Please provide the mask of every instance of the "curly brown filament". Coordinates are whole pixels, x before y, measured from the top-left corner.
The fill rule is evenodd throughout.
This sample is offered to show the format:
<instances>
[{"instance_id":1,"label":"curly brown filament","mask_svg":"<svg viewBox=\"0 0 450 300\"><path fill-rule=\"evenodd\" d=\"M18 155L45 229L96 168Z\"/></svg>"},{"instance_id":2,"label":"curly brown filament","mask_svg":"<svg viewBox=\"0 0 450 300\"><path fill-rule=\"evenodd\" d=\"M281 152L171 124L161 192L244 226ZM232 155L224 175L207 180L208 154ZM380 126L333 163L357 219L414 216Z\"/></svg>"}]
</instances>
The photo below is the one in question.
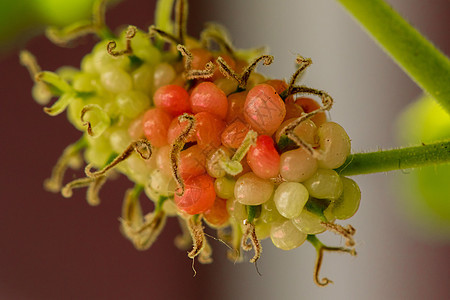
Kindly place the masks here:
<instances>
[{"instance_id":1,"label":"curly brown filament","mask_svg":"<svg viewBox=\"0 0 450 300\"><path fill-rule=\"evenodd\" d=\"M244 232L242 238L242 243L241 245L244 251L249 251L253 248L255 253L253 257L250 261L252 263L256 263L259 258L260 258L262 251L262 247L260 242L256 234L255 227L252 223L245 220L244 223ZM251 242L251 244L250 245L247 241L249 238Z\"/></svg>"},{"instance_id":2,"label":"curly brown filament","mask_svg":"<svg viewBox=\"0 0 450 300\"><path fill-rule=\"evenodd\" d=\"M317 249L317 256L315 264L314 275L313 273L314 278L314 282L319 286L325 286L329 284L334 282L326 277L322 278L319 277L320 269L322 264L324 251L337 252L341 252L350 253L353 257L354 255L355 257L356 253L353 249L349 249L338 247L330 247L323 245Z\"/></svg>"},{"instance_id":3,"label":"curly brown filament","mask_svg":"<svg viewBox=\"0 0 450 300\"><path fill-rule=\"evenodd\" d=\"M273 56L269 55L262 55L254 60L242 73L240 80L239 88L245 89L249 78L251 74L254 70L259 62L263 60L263 65L269 65L273 62L274 58Z\"/></svg>"},{"instance_id":4,"label":"curly brown filament","mask_svg":"<svg viewBox=\"0 0 450 300\"><path fill-rule=\"evenodd\" d=\"M234 79L238 82L238 88L245 90L249 78L251 74L256 67L259 62L262 61L264 65L270 65L273 61L273 56L269 55L262 55L253 61L241 74L237 74L225 61L222 57L218 57L216 61L218 64L222 73L227 77L230 77Z\"/></svg>"},{"instance_id":5,"label":"curly brown filament","mask_svg":"<svg viewBox=\"0 0 450 300\"><path fill-rule=\"evenodd\" d=\"M226 62L223 58L219 56L216 60L219 66L219 68L222 74L228 78L232 78L236 80L240 85L241 81L241 76L232 69Z\"/></svg>"},{"instance_id":6,"label":"curly brown filament","mask_svg":"<svg viewBox=\"0 0 450 300\"><path fill-rule=\"evenodd\" d=\"M172 173L173 177L178 185L177 189L181 192L176 192L178 196L183 196L185 188L184 182L179 172L179 167L178 169L180 158L180 153L183 148L188 137L195 128L196 121L194 116L185 113L179 117L178 116L179 122L188 121L188 124L184 130L179 135L171 146L169 154L172 169Z\"/></svg>"},{"instance_id":7,"label":"curly brown filament","mask_svg":"<svg viewBox=\"0 0 450 300\"><path fill-rule=\"evenodd\" d=\"M325 226L327 230L328 230L345 238L347 247L351 247L355 246L355 242L353 236L356 232L356 230L353 226L349 225L346 226L348 227L344 227L338 224L329 222L321 222L321 224Z\"/></svg>"},{"instance_id":8,"label":"curly brown filament","mask_svg":"<svg viewBox=\"0 0 450 300\"><path fill-rule=\"evenodd\" d=\"M92 105L88 105L84 107L83 108L81 112L80 119L83 125L83 126L87 126L87 132L90 136L94 136L94 133L92 129L92 125L91 122L87 121L84 120L86 113L95 109L96 106Z\"/></svg>"},{"instance_id":9,"label":"curly brown filament","mask_svg":"<svg viewBox=\"0 0 450 300\"><path fill-rule=\"evenodd\" d=\"M174 45L182 44L182 43L178 38L171 34L157 28L153 25L152 24L149 28L149 32L150 36L151 37L157 34L158 35L163 39L170 43Z\"/></svg>"},{"instance_id":10,"label":"curly brown filament","mask_svg":"<svg viewBox=\"0 0 450 300\"><path fill-rule=\"evenodd\" d=\"M98 171L94 172L91 171L92 165L88 164L85 169L85 173L87 177L93 178L98 177L103 175L107 172L112 169L119 163L125 160L135 151L144 159L147 160L151 157L152 153L152 147L149 141L145 139L142 139L137 141L132 142L121 155L117 156L112 162L102 169Z\"/></svg>"},{"instance_id":11,"label":"curly brown filament","mask_svg":"<svg viewBox=\"0 0 450 300\"><path fill-rule=\"evenodd\" d=\"M215 66L212 62L208 62L203 70L200 70L192 69L192 65L193 57L192 53L184 46L180 44L178 46L177 44L177 49L185 59L184 67L185 67L185 74L186 79L190 80L197 79L204 79L209 78L213 76L215 70Z\"/></svg>"},{"instance_id":12,"label":"curly brown filament","mask_svg":"<svg viewBox=\"0 0 450 300\"><path fill-rule=\"evenodd\" d=\"M188 253L188 257L192 259L193 259L197 256L198 256L205 246L205 237L202 224L201 221L201 217L194 221L194 217L190 217L187 221L188 226L189 230L193 243L193 249Z\"/></svg>"},{"instance_id":13,"label":"curly brown filament","mask_svg":"<svg viewBox=\"0 0 450 300\"><path fill-rule=\"evenodd\" d=\"M304 86L296 86L292 87L291 92L287 96L292 95L300 93L316 95L320 97L323 105L321 109L317 109L321 111L317 111L317 112L330 110L333 104L333 100L331 96L327 93L324 91ZM316 111L311 112L312 113Z\"/></svg>"},{"instance_id":14,"label":"curly brown filament","mask_svg":"<svg viewBox=\"0 0 450 300\"><path fill-rule=\"evenodd\" d=\"M321 97L322 101L322 107L308 113L302 115L298 118L292 122L280 132L280 136L285 135L295 142L299 147L302 147L312 155L316 157L320 156L319 152L316 150L309 144L304 141L294 133L295 128L302 122L308 119L321 112L327 111L331 109L333 102L333 100L330 95L323 91L311 88L304 86L294 86L291 90L287 95L288 96L300 93L313 94Z\"/></svg>"},{"instance_id":15,"label":"curly brown filament","mask_svg":"<svg viewBox=\"0 0 450 300\"><path fill-rule=\"evenodd\" d=\"M132 38L134 38L137 32L137 30L135 26L130 25L127 30L126 35L126 47L124 50L118 51L113 51L116 49L117 45L115 41L112 41L108 42L107 47L107 53L115 57L121 56L127 54L132 54L131 42Z\"/></svg>"},{"instance_id":16,"label":"curly brown filament","mask_svg":"<svg viewBox=\"0 0 450 300\"><path fill-rule=\"evenodd\" d=\"M292 94L292 90L294 87L295 83L299 77L304 71L304 70L312 64L312 60L309 58L303 58L302 56L298 55L296 61L298 65L299 63L299 67L297 70L291 77L291 79L287 90L287 94L290 95Z\"/></svg>"}]
</instances>

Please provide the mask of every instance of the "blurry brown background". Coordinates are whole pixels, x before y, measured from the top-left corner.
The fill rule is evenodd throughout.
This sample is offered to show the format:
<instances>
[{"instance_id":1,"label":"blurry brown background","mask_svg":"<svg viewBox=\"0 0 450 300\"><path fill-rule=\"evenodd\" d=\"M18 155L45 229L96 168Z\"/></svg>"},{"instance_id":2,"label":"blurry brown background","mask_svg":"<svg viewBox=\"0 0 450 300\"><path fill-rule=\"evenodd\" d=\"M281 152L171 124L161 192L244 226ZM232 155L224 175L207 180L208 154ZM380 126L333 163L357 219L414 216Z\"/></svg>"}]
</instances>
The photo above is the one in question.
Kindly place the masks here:
<instances>
[{"instance_id":1,"label":"blurry brown background","mask_svg":"<svg viewBox=\"0 0 450 300\"><path fill-rule=\"evenodd\" d=\"M69 199L43 191L42 183L66 145L76 140L80 135L65 119L64 115L53 118L46 115L30 96L32 82L26 70L19 65L17 51L4 54L0 59L1 133L0 212L0 299L272 299L276 297L283 299L434 299L450 297L448 284L450 261L448 240L432 238L404 217L402 205L392 188L393 176L384 174L356 177L363 192L361 209L351 222L357 229L358 258L330 254L325 257L322 273L335 281L334 285L319 290L311 281L315 254L309 244L289 252L276 249L269 242L263 243L264 252L258 267L264 276L258 276L252 264L235 265L225 260L225 246L212 240L215 263L206 266L196 263L197 276L193 278L191 263L184 251L176 250L172 240L179 232L177 221L170 220L162 235L149 251L139 252L121 235L118 229L123 192L132 184L124 179L106 184L101 193L102 204L94 208L86 205L84 191L78 191ZM277 60L266 72L274 77L289 77L293 70L293 62L298 51L315 62L304 79L308 85L328 91L337 101L330 116L348 130L355 151L395 146L392 134L394 119L402 107L419 95L420 91L363 32L333 0L237 1L204 1L190 1L190 32L197 35L203 22L215 20L229 27L238 48L268 45ZM450 51L449 36L449 0L391 0L393 4L448 55ZM36 55L43 69L53 70L62 65L79 66L80 58L93 46L93 39L85 39L81 46L71 49L60 49L42 37L36 37L23 46ZM107 12L107 22L113 29L122 24L134 24L143 29L152 23L154 1L125 0Z\"/></svg>"}]
</instances>

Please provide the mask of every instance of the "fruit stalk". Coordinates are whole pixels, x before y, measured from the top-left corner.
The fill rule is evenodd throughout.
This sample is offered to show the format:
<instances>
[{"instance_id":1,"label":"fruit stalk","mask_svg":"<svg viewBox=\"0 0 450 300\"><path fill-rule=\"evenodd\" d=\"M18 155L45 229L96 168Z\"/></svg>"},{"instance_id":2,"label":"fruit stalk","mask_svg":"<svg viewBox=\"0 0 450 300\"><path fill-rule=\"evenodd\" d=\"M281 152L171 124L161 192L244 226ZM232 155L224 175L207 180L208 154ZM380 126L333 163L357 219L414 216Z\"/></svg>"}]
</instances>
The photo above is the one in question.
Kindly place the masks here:
<instances>
[{"instance_id":1,"label":"fruit stalk","mask_svg":"<svg viewBox=\"0 0 450 300\"><path fill-rule=\"evenodd\" d=\"M412 79L425 91L429 94L450 114L450 60L395 11L392 7L382 0L338 0L345 8L365 29L382 47L393 59L408 75Z\"/></svg>"},{"instance_id":2,"label":"fruit stalk","mask_svg":"<svg viewBox=\"0 0 450 300\"><path fill-rule=\"evenodd\" d=\"M366 153L358 153L350 155L344 164L336 170L339 175L346 176L366 174L421 167L436 164L450 163L450 141L443 142L438 142L426 145L422 144L421 146L407 147L399 149L384 150Z\"/></svg>"}]
</instances>

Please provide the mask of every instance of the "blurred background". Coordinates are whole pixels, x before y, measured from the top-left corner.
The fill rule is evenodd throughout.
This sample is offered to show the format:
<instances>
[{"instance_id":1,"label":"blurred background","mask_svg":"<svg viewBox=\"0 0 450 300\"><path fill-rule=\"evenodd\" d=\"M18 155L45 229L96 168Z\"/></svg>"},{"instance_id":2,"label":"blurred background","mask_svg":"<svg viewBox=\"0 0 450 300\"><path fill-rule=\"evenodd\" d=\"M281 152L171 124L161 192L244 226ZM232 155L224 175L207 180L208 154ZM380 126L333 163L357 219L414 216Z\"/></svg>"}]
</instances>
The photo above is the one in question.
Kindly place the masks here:
<instances>
[{"instance_id":1,"label":"blurred background","mask_svg":"<svg viewBox=\"0 0 450 300\"><path fill-rule=\"evenodd\" d=\"M450 297L449 278L450 256L449 229L426 221L431 217L415 212L411 197L405 197L400 182L412 174L408 170L389 173L354 177L363 192L360 210L350 221L357 230L357 257L331 253L325 256L321 274L336 282L325 288L315 287L312 278L316 251L308 244L288 252L277 249L268 241L263 243L263 255L258 264L262 276L258 275L252 263L234 264L225 259L226 247L212 239L215 262L211 265L196 264L197 275L193 278L191 263L185 252L175 248L172 240L180 232L176 220L170 220L162 235L149 251L138 252L118 231L123 192L133 185L123 178L105 186L101 193L102 204L97 207L87 206L84 191L78 191L69 199L44 191L42 185L65 146L78 138L80 134L61 116L50 118L31 98L32 82L26 69L19 65L18 51L24 47L34 53L43 69L52 71L63 65L79 66L80 58L96 44L93 37L82 39L76 48L60 48L53 45L40 34L45 24L62 24L89 16L90 1L22 0L0 2L0 94L2 99L0 125L1 188L0 231L0 299L295 299L437 299ZM297 52L314 60L303 79L303 83L312 87L326 90L336 101L329 117L344 127L351 138L354 152L369 151L397 146L395 139L396 121L401 111L421 95L420 89L395 65L334 0L284 0L208 1L190 0L190 34L197 35L205 21L217 21L229 29L238 48L267 45L276 59L272 65L258 70L275 78L289 78L294 71L294 63ZM450 2L446 0L388 0L397 9L446 54L450 54L449 21ZM155 0L123 0L107 11L107 23L112 29L126 23L146 28L153 23ZM342 241L329 233L324 239L334 244Z\"/></svg>"}]
</instances>

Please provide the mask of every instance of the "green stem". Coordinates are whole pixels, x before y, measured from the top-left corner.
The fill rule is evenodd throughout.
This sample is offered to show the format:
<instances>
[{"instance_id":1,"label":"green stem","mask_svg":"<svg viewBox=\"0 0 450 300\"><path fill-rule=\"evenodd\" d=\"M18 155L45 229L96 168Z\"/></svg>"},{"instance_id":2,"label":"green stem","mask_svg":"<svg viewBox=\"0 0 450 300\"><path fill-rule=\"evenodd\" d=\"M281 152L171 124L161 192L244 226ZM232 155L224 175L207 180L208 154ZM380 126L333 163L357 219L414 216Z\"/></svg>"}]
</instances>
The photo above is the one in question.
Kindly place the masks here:
<instances>
[{"instance_id":1,"label":"green stem","mask_svg":"<svg viewBox=\"0 0 450 300\"><path fill-rule=\"evenodd\" d=\"M139 184L136 184L133 188L130 195L133 199L138 199L140 195L144 190L144 186Z\"/></svg>"},{"instance_id":2,"label":"green stem","mask_svg":"<svg viewBox=\"0 0 450 300\"><path fill-rule=\"evenodd\" d=\"M390 6L382 0L338 0L357 20L372 36L405 72L425 91L432 96L450 115L450 60L406 21Z\"/></svg>"},{"instance_id":3,"label":"green stem","mask_svg":"<svg viewBox=\"0 0 450 300\"><path fill-rule=\"evenodd\" d=\"M258 205L247 205L247 209L248 215L247 219L250 223L254 223L253 222L257 215L259 210L260 210L260 206Z\"/></svg>"},{"instance_id":4,"label":"green stem","mask_svg":"<svg viewBox=\"0 0 450 300\"><path fill-rule=\"evenodd\" d=\"M398 170L421 167L436 164L450 163L450 141L444 141L431 144L412 147L407 147L399 149L376 151L378 152L364 153L359 153L350 155L342 166L336 170L339 174L345 176L365 174Z\"/></svg>"},{"instance_id":5,"label":"green stem","mask_svg":"<svg viewBox=\"0 0 450 300\"><path fill-rule=\"evenodd\" d=\"M313 245L316 250L317 250L324 246L322 242L314 235L309 234L308 236L307 234L307 238L308 242L309 242Z\"/></svg>"},{"instance_id":6,"label":"green stem","mask_svg":"<svg viewBox=\"0 0 450 300\"><path fill-rule=\"evenodd\" d=\"M164 202L168 199L168 197L160 195L157 203L156 204L155 209L155 213L161 211L162 211Z\"/></svg>"}]
</instances>

